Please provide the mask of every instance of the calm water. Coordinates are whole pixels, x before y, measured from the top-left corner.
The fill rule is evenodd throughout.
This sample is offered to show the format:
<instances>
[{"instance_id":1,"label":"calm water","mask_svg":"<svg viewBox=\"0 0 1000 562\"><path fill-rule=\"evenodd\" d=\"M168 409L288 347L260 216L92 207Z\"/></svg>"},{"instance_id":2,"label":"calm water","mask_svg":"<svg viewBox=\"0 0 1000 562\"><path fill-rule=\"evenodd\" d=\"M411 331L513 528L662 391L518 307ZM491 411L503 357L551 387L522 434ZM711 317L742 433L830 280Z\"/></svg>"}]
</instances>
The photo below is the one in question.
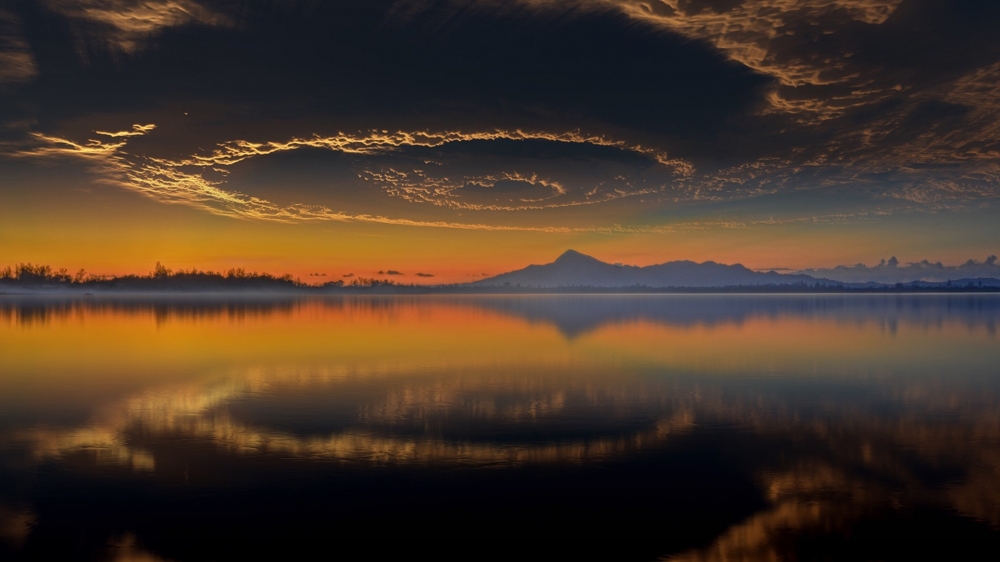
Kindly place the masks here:
<instances>
[{"instance_id":1,"label":"calm water","mask_svg":"<svg viewBox=\"0 0 1000 562\"><path fill-rule=\"evenodd\" d=\"M29 300L0 297L0 559L221 560L261 557L297 560L318 548L330 558L345 554L344 541L364 540L373 558L393 552L404 558L426 551L467 560L598 552L597 541L614 541L608 560L913 559L916 554L963 558L982 548L990 559L1000 551L1000 296L679 296L409 297L284 300L133 299ZM508 543L520 540L553 540L555 551Z\"/></svg>"}]
</instances>

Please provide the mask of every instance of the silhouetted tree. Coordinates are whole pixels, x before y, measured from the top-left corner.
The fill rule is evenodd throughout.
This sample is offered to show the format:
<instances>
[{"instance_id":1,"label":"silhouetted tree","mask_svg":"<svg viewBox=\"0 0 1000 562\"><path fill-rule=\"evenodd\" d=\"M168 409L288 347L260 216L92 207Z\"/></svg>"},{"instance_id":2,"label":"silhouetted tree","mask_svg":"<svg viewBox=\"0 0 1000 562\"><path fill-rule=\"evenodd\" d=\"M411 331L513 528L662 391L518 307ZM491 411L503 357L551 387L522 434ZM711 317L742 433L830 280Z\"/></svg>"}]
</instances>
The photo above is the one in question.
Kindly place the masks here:
<instances>
[{"instance_id":1,"label":"silhouetted tree","mask_svg":"<svg viewBox=\"0 0 1000 562\"><path fill-rule=\"evenodd\" d=\"M164 266L158 261L155 266L151 276L155 278L162 279L168 278L172 273L172 271Z\"/></svg>"}]
</instances>

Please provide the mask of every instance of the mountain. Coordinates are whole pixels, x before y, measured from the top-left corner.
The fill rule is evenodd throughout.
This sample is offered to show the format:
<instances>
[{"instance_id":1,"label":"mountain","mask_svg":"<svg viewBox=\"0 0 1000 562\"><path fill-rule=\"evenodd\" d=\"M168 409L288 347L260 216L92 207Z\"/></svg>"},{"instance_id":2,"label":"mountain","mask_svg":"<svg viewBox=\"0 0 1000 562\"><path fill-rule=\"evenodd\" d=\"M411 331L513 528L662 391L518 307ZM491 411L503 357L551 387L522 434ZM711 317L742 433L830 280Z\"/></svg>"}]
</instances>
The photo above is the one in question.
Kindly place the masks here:
<instances>
[{"instance_id":1,"label":"mountain","mask_svg":"<svg viewBox=\"0 0 1000 562\"><path fill-rule=\"evenodd\" d=\"M805 283L810 285L833 286L855 285L798 274L785 274L753 271L740 264L728 265L711 262L674 261L645 267L610 264L569 249L550 264L535 265L471 283L474 286L484 286L561 287L583 286L596 287L620 287L643 286L653 288L696 288L756 285L785 285Z\"/></svg>"},{"instance_id":2,"label":"mountain","mask_svg":"<svg viewBox=\"0 0 1000 562\"><path fill-rule=\"evenodd\" d=\"M952 288L972 288L976 287L995 288L1000 288L1000 279L992 278L964 278L945 281L915 281L907 283L901 285L908 288L927 288L931 289Z\"/></svg>"}]
</instances>

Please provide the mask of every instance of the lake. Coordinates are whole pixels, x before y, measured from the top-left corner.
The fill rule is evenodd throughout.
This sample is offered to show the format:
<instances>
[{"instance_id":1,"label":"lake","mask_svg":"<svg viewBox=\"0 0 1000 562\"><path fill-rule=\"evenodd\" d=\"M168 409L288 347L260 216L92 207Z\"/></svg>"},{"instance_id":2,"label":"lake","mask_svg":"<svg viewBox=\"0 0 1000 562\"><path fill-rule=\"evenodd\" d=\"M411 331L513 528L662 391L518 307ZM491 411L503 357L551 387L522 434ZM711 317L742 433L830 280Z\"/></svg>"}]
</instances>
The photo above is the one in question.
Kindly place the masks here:
<instances>
[{"instance_id":1,"label":"lake","mask_svg":"<svg viewBox=\"0 0 1000 562\"><path fill-rule=\"evenodd\" d=\"M616 560L754 560L968 558L979 548L1000 552L1000 295L569 295L561 296L425 296L314 298L111 297L47 298L0 296L0 559L159 560L302 559L317 551L330 558L350 552L348 541L361 541L367 557L424 555L465 560L586 556Z\"/></svg>"}]
</instances>

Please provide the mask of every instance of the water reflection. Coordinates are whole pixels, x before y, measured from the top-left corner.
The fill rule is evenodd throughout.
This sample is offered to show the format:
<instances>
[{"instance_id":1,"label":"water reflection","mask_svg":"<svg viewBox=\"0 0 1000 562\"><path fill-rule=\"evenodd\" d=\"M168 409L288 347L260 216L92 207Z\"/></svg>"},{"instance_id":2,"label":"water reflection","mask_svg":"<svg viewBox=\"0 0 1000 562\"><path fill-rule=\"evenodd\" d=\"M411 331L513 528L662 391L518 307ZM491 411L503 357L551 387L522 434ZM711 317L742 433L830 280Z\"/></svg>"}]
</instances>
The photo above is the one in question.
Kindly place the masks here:
<instances>
[{"instance_id":1,"label":"water reflection","mask_svg":"<svg viewBox=\"0 0 1000 562\"><path fill-rule=\"evenodd\" d=\"M159 321L227 318L234 321L277 315L290 315L305 307L319 307L370 314L391 315L401 307L426 305L482 309L556 327L567 337L577 336L609 324L644 321L671 326L709 326L723 324L739 324L752 319L787 317L830 320L849 323L879 323L892 332L900 322L928 327L950 322L963 323L971 329L985 328L989 333L995 333L1000 304L994 297L978 295L862 295L641 295L619 296L577 295L479 296L353 296L305 299L248 295L240 297L192 296L151 297L147 296L35 297L0 298L0 321L28 324L99 314L122 314L152 316Z\"/></svg>"},{"instance_id":2,"label":"water reflection","mask_svg":"<svg viewBox=\"0 0 1000 562\"><path fill-rule=\"evenodd\" d=\"M620 539L642 535L620 558L665 556L683 560L798 559L823 551L835 558L905 557L928 548L917 539L994 542L1000 535L1000 381L996 376L999 297L965 296L428 297L234 301L117 299L0 301L0 554L28 557L82 552L102 560L130 552L170 559L212 558L253 528L248 553L269 543L285 555L329 535L332 524L340 537L433 538L443 524L470 539L566 538L542 522L554 517L589 536Z\"/></svg>"}]
</instances>

